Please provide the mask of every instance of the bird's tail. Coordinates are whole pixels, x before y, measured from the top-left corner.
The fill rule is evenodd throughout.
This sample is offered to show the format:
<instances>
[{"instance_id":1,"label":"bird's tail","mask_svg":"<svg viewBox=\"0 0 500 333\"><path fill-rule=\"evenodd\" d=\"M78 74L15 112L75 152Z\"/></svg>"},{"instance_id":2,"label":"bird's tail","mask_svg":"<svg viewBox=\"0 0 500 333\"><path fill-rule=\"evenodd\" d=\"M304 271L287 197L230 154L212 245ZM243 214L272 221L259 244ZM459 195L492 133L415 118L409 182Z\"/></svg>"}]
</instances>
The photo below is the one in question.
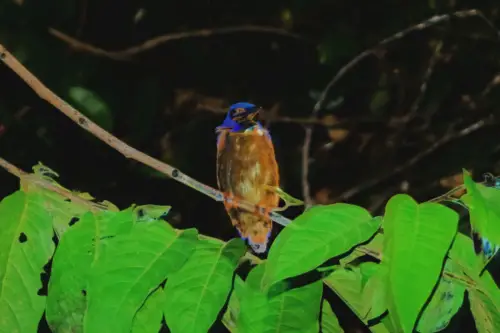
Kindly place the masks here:
<instances>
[{"instance_id":1,"label":"bird's tail","mask_svg":"<svg viewBox=\"0 0 500 333\"><path fill-rule=\"evenodd\" d=\"M252 249L256 253L263 253L267 251L268 244L271 232L272 225L272 221L267 217L260 216L254 213L246 212L240 212L238 219L238 223L235 223L236 227L242 238L248 240L248 243Z\"/></svg>"}]
</instances>

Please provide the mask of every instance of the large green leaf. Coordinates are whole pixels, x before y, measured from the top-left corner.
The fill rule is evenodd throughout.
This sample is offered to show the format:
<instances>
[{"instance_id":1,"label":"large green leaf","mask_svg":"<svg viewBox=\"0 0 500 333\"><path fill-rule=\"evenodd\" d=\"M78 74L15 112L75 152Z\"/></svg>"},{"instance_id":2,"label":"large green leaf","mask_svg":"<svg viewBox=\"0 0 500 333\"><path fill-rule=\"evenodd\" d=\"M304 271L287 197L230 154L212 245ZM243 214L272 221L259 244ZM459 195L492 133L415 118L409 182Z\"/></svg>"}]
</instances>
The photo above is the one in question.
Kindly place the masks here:
<instances>
[{"instance_id":1,"label":"large green leaf","mask_svg":"<svg viewBox=\"0 0 500 333\"><path fill-rule=\"evenodd\" d=\"M48 262L54 251L54 245L52 239L53 231L50 215L44 210L42 197L38 194L29 194L19 191L1 200L0 206L0 332L17 333L32 333L37 331L37 327L43 313L45 305L45 297L37 294L42 285L40 278L44 265Z\"/></svg>"},{"instance_id":2,"label":"large green leaf","mask_svg":"<svg viewBox=\"0 0 500 333\"><path fill-rule=\"evenodd\" d=\"M438 332L446 328L449 324L454 315L458 312L463 303L465 291L465 287L455 282L447 277L441 277L437 290L434 293L431 300L427 305L423 313L418 322L417 329L419 332L426 333ZM459 266L451 260L447 260L445 266L445 270L450 273L459 273Z\"/></svg>"},{"instance_id":3,"label":"large green leaf","mask_svg":"<svg viewBox=\"0 0 500 333\"><path fill-rule=\"evenodd\" d=\"M46 314L47 321L53 332L58 333L68 332L75 333L84 331L83 320L87 306L86 290L91 269L102 251L105 243L120 233L129 231L132 227L134 217L133 212L131 208L120 212L103 211L95 214L89 212L83 215L79 221L65 232L61 238L54 257L48 291Z\"/></svg>"},{"instance_id":4,"label":"large green leaf","mask_svg":"<svg viewBox=\"0 0 500 333\"><path fill-rule=\"evenodd\" d=\"M166 323L172 333L203 333L208 332L225 302L231 289L234 272L242 255L246 252L246 247L242 239L234 239L225 244L217 241L205 240L199 242L195 252L184 266L167 280L165 291L167 299L164 309Z\"/></svg>"},{"instance_id":5,"label":"large green leaf","mask_svg":"<svg viewBox=\"0 0 500 333\"><path fill-rule=\"evenodd\" d=\"M434 203L425 203L418 205L409 195L399 194L390 199L387 205L384 220L384 255L383 260L388 266L388 306L396 327L400 325L402 332L412 332L419 314L440 278L445 258L456 234L458 223L458 214L452 210L442 205Z\"/></svg>"},{"instance_id":6,"label":"large green leaf","mask_svg":"<svg viewBox=\"0 0 500 333\"><path fill-rule=\"evenodd\" d=\"M171 274L179 270L194 251L197 241L197 232L193 229L182 231L177 231L164 222L154 222L150 223L136 223L130 233L118 235L107 242L95 264L90 277L87 291L88 295L88 309L84 324L86 333L112 332L116 333L127 332L131 331L132 321L135 314L151 292Z\"/></svg>"},{"instance_id":7,"label":"large green leaf","mask_svg":"<svg viewBox=\"0 0 500 333\"><path fill-rule=\"evenodd\" d=\"M485 237L495 245L500 245L500 190L492 187L488 187L474 182L466 170L464 170L464 183L468 193L460 198L466 203L469 209L471 225L473 229L481 235L481 237Z\"/></svg>"},{"instance_id":8,"label":"large green leaf","mask_svg":"<svg viewBox=\"0 0 500 333\"><path fill-rule=\"evenodd\" d=\"M132 326L131 333L158 333L160 330L163 317L163 309L165 301L165 297L163 289L160 287L148 296L145 302L135 316L133 322Z\"/></svg>"},{"instance_id":9,"label":"large green leaf","mask_svg":"<svg viewBox=\"0 0 500 333\"><path fill-rule=\"evenodd\" d=\"M245 284L235 284L235 290L240 303L240 307L237 322L237 329L239 333L251 333L249 332L262 333L280 332L287 333L316 333L319 329L319 314L322 291L322 282L318 281L305 286L286 291L272 298L268 298L266 292L261 287L265 266L270 263L264 263L255 267L249 274Z\"/></svg>"},{"instance_id":10,"label":"large green leaf","mask_svg":"<svg viewBox=\"0 0 500 333\"><path fill-rule=\"evenodd\" d=\"M312 270L331 258L342 254L348 251L358 244L367 241L380 227L380 219L373 219L367 211L360 207L347 204L340 203L332 205L314 207L306 211L280 232L270 250L264 278L264 286L268 287L281 280L299 275Z\"/></svg>"},{"instance_id":11,"label":"large green leaf","mask_svg":"<svg viewBox=\"0 0 500 333\"><path fill-rule=\"evenodd\" d=\"M323 300L322 310L321 323L321 332L324 333L343 333L344 331L340 325L336 316L332 309L330 304L325 300Z\"/></svg>"}]
</instances>

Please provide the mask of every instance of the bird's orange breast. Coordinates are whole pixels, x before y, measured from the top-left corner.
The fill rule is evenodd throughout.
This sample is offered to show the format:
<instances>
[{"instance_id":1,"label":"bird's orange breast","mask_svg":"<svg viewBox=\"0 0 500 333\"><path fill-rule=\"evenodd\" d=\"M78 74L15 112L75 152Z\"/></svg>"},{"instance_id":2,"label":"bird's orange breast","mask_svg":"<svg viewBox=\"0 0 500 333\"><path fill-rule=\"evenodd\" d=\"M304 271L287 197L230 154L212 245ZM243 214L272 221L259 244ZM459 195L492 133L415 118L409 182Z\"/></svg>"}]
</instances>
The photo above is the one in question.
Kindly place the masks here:
<instances>
[{"instance_id":1,"label":"bird's orange breast","mask_svg":"<svg viewBox=\"0 0 500 333\"><path fill-rule=\"evenodd\" d=\"M255 204L259 203L267 208L274 208L278 206L279 202L279 197L275 192L270 191L268 187L279 187L279 171L275 156L274 148L271 141L264 131L257 130L250 133L221 133L218 150L218 183L222 191L231 193L236 197L240 198Z\"/></svg>"},{"instance_id":2,"label":"bird's orange breast","mask_svg":"<svg viewBox=\"0 0 500 333\"><path fill-rule=\"evenodd\" d=\"M279 186L279 172L272 143L265 130L261 129L248 133L232 133L228 131L222 132L218 143L217 166L217 179L220 190L232 196L237 200L244 200L269 210L279 206L279 195L271 189ZM233 224L243 238L247 238L254 251L260 253L265 251L272 228L272 222L269 216L262 215L226 205L227 211Z\"/></svg>"}]
</instances>

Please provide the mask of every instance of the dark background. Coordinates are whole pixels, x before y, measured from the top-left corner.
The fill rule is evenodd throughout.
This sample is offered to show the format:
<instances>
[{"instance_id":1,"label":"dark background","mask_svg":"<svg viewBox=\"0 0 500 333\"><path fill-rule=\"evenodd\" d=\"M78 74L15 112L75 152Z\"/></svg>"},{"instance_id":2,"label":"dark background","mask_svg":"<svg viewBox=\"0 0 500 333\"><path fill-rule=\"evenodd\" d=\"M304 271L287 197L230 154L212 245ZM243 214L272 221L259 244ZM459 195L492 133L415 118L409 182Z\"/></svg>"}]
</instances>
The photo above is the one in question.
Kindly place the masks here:
<instances>
[{"instance_id":1,"label":"dark background","mask_svg":"<svg viewBox=\"0 0 500 333\"><path fill-rule=\"evenodd\" d=\"M271 130L280 167L283 188L295 197L303 198L301 165L304 129L318 96L341 67L363 50L376 46L380 40L438 14L477 7L495 26L500 26L499 1L344 1L308 0L281 1L163 0L0 0L0 42L52 90L99 124L127 143L178 168L201 182L215 187L215 127L222 122L226 108L236 101L249 101L265 107L264 122ZM496 121L499 113L500 47L498 32L478 17L453 17L445 22L415 31L387 45L376 48L374 54L359 62L330 90L314 127L309 180L312 198L321 204L345 201L364 206L375 214L381 214L387 198L396 193L407 192L421 202L443 193L462 182L458 175L464 167L470 170L478 181L484 172L500 173L500 127ZM132 204L166 204L174 206L169 220L179 228L196 227L204 234L225 239L237 236L220 204L123 156L91 136L41 99L6 66L0 64L0 156L28 172L39 161L58 172L65 187L90 193L100 200L110 200L122 209ZM178 38L126 57L123 53L103 55L62 40L50 32L50 28L107 51L120 51L161 35L205 29L213 32L207 36ZM18 189L18 180L6 172L0 172L0 198ZM282 29L281 33L270 31L239 31L223 34L216 29L249 25ZM463 331L465 323L471 324L469 314L464 313L449 331ZM291 209L284 214L292 219L301 209Z\"/></svg>"}]
</instances>

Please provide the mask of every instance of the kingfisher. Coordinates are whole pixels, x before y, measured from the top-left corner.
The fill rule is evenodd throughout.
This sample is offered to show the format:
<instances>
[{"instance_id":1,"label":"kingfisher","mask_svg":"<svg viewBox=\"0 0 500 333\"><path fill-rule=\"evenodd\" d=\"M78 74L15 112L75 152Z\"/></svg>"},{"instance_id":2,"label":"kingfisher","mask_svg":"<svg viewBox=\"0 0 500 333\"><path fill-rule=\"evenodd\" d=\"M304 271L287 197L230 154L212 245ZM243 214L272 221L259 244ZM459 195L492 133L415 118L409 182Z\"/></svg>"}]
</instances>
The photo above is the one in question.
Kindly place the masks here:
<instances>
[{"instance_id":1,"label":"kingfisher","mask_svg":"<svg viewBox=\"0 0 500 333\"><path fill-rule=\"evenodd\" d=\"M256 120L261 108L247 102L239 102L230 107L222 124L216 128L217 138L217 181L219 189L225 195L224 205L230 219L242 238L246 240L255 253L266 253L268 243L272 228L272 221L268 213L279 206L279 170L270 133ZM255 211L248 211L237 206L238 199L256 205Z\"/></svg>"}]
</instances>

